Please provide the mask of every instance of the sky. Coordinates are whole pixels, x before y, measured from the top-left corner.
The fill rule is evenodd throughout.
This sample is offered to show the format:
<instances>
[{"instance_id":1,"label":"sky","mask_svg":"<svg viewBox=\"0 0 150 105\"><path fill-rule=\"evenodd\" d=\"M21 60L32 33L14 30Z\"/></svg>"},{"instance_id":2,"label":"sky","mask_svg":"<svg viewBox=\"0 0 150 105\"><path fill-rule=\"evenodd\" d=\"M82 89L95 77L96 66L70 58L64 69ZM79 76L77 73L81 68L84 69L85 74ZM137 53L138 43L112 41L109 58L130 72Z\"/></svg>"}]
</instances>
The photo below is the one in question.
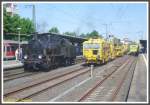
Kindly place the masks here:
<instances>
[{"instance_id":1,"label":"sky","mask_svg":"<svg viewBox=\"0 0 150 105\"><path fill-rule=\"evenodd\" d=\"M34 4L36 9L36 17L37 31L42 32L48 32L49 29L55 26L59 29L60 33L66 32L67 31L71 32L74 31L78 33L78 34L90 32L94 30L96 30L105 37L106 37L106 29L108 33L108 34L112 34L117 37L121 39L125 38L129 38L130 40L135 41L139 39L147 39L147 23L148 25L147 18L147 7L146 3L34 3L25 3L17 4L18 14L22 17L28 18L32 19L32 7L26 5ZM106 27L106 23L107 25L107 30Z\"/></svg>"}]
</instances>

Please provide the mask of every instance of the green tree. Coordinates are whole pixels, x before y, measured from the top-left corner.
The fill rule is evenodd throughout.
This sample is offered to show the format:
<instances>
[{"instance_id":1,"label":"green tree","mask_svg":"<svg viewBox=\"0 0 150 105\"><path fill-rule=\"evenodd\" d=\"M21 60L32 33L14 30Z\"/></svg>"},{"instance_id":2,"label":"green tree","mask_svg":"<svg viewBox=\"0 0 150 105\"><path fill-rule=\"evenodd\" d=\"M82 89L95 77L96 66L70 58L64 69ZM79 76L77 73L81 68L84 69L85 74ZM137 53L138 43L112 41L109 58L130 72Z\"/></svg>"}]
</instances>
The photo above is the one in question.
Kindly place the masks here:
<instances>
[{"instance_id":1,"label":"green tree","mask_svg":"<svg viewBox=\"0 0 150 105\"><path fill-rule=\"evenodd\" d=\"M54 33L59 33L59 31L57 27L53 27L48 31Z\"/></svg>"},{"instance_id":2,"label":"green tree","mask_svg":"<svg viewBox=\"0 0 150 105\"><path fill-rule=\"evenodd\" d=\"M7 33L18 33L18 32L17 28L20 27L21 28L20 32L22 33L20 34L26 34L33 33L35 31L33 23L30 19L22 18L18 15L16 13L14 16L10 16L6 11L6 8L4 7L3 17L4 21L3 24L4 22L3 26L4 24L3 28L4 26L4 31L3 29L4 34Z\"/></svg>"},{"instance_id":3,"label":"green tree","mask_svg":"<svg viewBox=\"0 0 150 105\"><path fill-rule=\"evenodd\" d=\"M82 33L83 34L79 35L81 38L86 38L86 34Z\"/></svg>"},{"instance_id":4,"label":"green tree","mask_svg":"<svg viewBox=\"0 0 150 105\"><path fill-rule=\"evenodd\" d=\"M28 33L26 34L31 33L35 31L34 26L32 21L29 21L31 20L27 18L26 20L26 18L22 18L21 20L20 18L20 26L22 30L21 29L21 33Z\"/></svg>"},{"instance_id":5,"label":"green tree","mask_svg":"<svg viewBox=\"0 0 150 105\"><path fill-rule=\"evenodd\" d=\"M99 37L99 33L95 30L94 30L90 33L88 33L88 37L95 38Z\"/></svg>"},{"instance_id":6,"label":"green tree","mask_svg":"<svg viewBox=\"0 0 150 105\"><path fill-rule=\"evenodd\" d=\"M74 32L64 32L63 34L72 36L76 36L76 33Z\"/></svg>"},{"instance_id":7,"label":"green tree","mask_svg":"<svg viewBox=\"0 0 150 105\"><path fill-rule=\"evenodd\" d=\"M4 10L3 15L3 19L4 23L3 21L4 26L2 27L4 27L3 30L4 33L7 32L5 33L10 32L10 30L11 24L9 22L11 21L11 17L7 14L6 9L7 8L2 9Z\"/></svg>"},{"instance_id":8,"label":"green tree","mask_svg":"<svg viewBox=\"0 0 150 105\"><path fill-rule=\"evenodd\" d=\"M83 32L80 36L80 37L87 38L98 38L98 37L102 38L102 35L99 34L98 31L94 30L92 32L84 34Z\"/></svg>"}]
</instances>

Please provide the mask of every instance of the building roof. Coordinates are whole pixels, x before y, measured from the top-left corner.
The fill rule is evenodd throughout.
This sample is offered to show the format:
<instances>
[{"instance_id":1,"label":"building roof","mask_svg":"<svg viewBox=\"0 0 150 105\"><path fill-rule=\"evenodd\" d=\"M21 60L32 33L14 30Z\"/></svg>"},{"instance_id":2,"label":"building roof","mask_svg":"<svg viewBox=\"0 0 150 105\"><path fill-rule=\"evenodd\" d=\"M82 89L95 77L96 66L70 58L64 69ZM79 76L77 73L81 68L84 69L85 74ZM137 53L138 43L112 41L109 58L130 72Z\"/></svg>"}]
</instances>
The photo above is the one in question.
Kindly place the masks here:
<instances>
[{"instance_id":1,"label":"building roof","mask_svg":"<svg viewBox=\"0 0 150 105\"><path fill-rule=\"evenodd\" d=\"M37 35L50 35L48 34L53 35L57 35L70 40L72 42L79 42L80 43L85 41L89 39L79 37L77 36L73 36L61 34L55 33L41 33Z\"/></svg>"}]
</instances>

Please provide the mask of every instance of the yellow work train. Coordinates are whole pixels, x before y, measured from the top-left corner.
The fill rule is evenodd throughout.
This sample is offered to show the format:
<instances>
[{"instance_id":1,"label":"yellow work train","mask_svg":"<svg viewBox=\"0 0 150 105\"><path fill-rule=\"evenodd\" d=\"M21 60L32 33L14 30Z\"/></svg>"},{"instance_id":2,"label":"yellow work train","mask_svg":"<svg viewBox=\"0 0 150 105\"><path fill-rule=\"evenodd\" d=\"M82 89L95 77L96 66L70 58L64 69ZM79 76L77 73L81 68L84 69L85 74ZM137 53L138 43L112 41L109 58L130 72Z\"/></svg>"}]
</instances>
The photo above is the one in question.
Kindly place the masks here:
<instances>
[{"instance_id":1,"label":"yellow work train","mask_svg":"<svg viewBox=\"0 0 150 105\"><path fill-rule=\"evenodd\" d=\"M137 56L139 51L139 45L135 43L136 44L130 44L129 49L129 53L130 55L134 55Z\"/></svg>"},{"instance_id":2,"label":"yellow work train","mask_svg":"<svg viewBox=\"0 0 150 105\"><path fill-rule=\"evenodd\" d=\"M86 63L90 64L94 63L101 64L107 62L110 58L110 44L108 42L101 38L98 38L94 39L90 38L89 40L84 42L83 45L83 55L85 59Z\"/></svg>"},{"instance_id":3,"label":"yellow work train","mask_svg":"<svg viewBox=\"0 0 150 105\"><path fill-rule=\"evenodd\" d=\"M129 51L129 44L123 44L123 55L127 54Z\"/></svg>"},{"instance_id":4,"label":"yellow work train","mask_svg":"<svg viewBox=\"0 0 150 105\"><path fill-rule=\"evenodd\" d=\"M118 45L115 47L116 53L116 57L119 57L123 55L123 46L122 45Z\"/></svg>"},{"instance_id":5,"label":"yellow work train","mask_svg":"<svg viewBox=\"0 0 150 105\"><path fill-rule=\"evenodd\" d=\"M89 64L102 64L107 62L107 61L115 59L117 57L123 56L124 55L128 52L128 48L129 48L128 44L119 43L119 44L116 43L112 40L107 41L101 38L91 38L87 41L83 42L83 56L85 60L86 63Z\"/></svg>"},{"instance_id":6,"label":"yellow work train","mask_svg":"<svg viewBox=\"0 0 150 105\"><path fill-rule=\"evenodd\" d=\"M110 45L110 57L111 59L115 59L116 57L116 53L117 53L115 44L111 41L109 41Z\"/></svg>"}]
</instances>

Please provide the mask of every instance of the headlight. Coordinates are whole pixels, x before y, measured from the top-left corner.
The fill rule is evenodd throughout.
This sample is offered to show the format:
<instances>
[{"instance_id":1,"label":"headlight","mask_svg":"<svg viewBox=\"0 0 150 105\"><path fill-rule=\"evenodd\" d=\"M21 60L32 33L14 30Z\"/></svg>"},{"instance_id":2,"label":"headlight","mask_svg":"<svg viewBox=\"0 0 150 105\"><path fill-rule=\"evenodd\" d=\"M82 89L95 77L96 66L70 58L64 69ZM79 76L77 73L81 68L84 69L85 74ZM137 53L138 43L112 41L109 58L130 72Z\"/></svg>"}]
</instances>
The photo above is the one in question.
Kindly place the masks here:
<instances>
[{"instance_id":1,"label":"headlight","mask_svg":"<svg viewBox=\"0 0 150 105\"><path fill-rule=\"evenodd\" d=\"M41 59L42 57L42 55L39 55L38 58Z\"/></svg>"},{"instance_id":2,"label":"headlight","mask_svg":"<svg viewBox=\"0 0 150 105\"><path fill-rule=\"evenodd\" d=\"M25 54L24 59L27 59L27 55L26 56Z\"/></svg>"}]
</instances>

